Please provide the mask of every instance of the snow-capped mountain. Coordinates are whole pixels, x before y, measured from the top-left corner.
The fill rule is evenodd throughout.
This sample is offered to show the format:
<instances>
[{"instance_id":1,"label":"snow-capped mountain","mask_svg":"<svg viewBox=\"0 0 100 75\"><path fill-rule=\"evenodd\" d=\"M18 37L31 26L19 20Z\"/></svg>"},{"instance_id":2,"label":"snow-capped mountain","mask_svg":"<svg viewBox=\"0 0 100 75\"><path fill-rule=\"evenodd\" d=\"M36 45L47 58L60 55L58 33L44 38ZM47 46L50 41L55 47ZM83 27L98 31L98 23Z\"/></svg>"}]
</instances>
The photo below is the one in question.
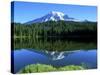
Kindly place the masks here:
<instances>
[{"instance_id":1,"label":"snow-capped mountain","mask_svg":"<svg viewBox=\"0 0 100 75\"><path fill-rule=\"evenodd\" d=\"M61 20L66 21L78 21L76 19L72 18L65 14L61 12L53 11L50 12L44 16L31 21L24 23L27 24L38 23L50 21L57 21Z\"/></svg>"}]
</instances>

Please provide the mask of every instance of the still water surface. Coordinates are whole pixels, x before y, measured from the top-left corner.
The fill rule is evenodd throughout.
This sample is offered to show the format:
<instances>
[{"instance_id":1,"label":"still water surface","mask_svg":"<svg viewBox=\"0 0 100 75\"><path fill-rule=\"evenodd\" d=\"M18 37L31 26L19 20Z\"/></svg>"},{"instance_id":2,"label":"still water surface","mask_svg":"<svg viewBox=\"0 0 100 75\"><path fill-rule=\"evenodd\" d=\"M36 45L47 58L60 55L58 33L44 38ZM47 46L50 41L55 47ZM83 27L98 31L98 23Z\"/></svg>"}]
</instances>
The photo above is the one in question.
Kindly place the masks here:
<instances>
[{"instance_id":1,"label":"still water surface","mask_svg":"<svg viewBox=\"0 0 100 75\"><path fill-rule=\"evenodd\" d=\"M55 51L42 51L44 50L40 51L35 49L20 49L12 51L12 55L14 56L14 73L18 72L20 70L26 66L31 64L35 64L39 63L42 64L46 64L51 65L55 67L60 67L70 65L79 65L84 64L89 68L93 69L97 67L97 51L96 49L86 50L82 50L84 49L80 50L66 51L59 52Z\"/></svg>"}]
</instances>

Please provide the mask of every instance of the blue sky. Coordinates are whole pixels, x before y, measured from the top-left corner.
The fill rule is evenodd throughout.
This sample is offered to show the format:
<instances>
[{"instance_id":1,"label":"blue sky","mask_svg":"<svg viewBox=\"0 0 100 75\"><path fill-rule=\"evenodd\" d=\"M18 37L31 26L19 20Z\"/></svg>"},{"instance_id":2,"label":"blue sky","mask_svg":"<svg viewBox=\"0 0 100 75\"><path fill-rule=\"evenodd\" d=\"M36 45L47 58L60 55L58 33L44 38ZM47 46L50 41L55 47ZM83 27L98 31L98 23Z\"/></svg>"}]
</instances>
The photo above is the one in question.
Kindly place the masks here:
<instances>
[{"instance_id":1,"label":"blue sky","mask_svg":"<svg viewBox=\"0 0 100 75\"><path fill-rule=\"evenodd\" d=\"M86 19L90 21L97 21L97 7L95 6L86 6L80 5L82 6L78 5L74 5L62 4L57 4L45 3L41 3L27 2L20 2L16 1L18 2L14 2L14 22L17 22L24 23L32 20L43 16L50 12L51 11L55 11L64 12L62 13L69 15L67 16L75 18L77 19L84 20Z\"/></svg>"}]
</instances>

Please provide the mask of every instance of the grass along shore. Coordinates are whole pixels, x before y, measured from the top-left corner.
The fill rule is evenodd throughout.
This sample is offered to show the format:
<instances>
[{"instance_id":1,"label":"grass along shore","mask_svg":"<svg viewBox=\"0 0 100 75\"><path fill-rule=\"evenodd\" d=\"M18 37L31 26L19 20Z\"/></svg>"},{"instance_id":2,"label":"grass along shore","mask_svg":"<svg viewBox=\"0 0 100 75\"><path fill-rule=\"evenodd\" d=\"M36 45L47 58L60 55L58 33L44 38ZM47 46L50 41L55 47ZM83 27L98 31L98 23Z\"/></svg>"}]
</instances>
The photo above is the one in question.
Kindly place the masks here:
<instances>
[{"instance_id":1,"label":"grass along shore","mask_svg":"<svg viewBox=\"0 0 100 75\"><path fill-rule=\"evenodd\" d=\"M40 64L32 64L30 65L29 65L19 71L18 73L30 73L41 72L45 72L58 71L64 71L77 70L84 70L85 68L82 64L82 66L71 65L58 68L56 68L50 65Z\"/></svg>"}]
</instances>

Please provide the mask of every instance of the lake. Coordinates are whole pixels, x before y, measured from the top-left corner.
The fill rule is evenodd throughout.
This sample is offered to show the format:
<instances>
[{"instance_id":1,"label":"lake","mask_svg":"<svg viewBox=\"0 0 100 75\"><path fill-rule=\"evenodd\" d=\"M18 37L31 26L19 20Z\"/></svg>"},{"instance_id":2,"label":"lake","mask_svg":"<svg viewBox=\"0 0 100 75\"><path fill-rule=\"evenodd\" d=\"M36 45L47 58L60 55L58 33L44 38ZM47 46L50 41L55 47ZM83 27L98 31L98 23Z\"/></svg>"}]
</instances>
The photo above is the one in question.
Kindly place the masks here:
<instances>
[{"instance_id":1,"label":"lake","mask_svg":"<svg viewBox=\"0 0 100 75\"><path fill-rule=\"evenodd\" d=\"M76 65L82 65L80 64L85 63L88 68L96 68L97 66L97 60L96 56L97 58L97 53L95 49L91 50L80 50L72 51L66 52L68 51L62 52L56 52L52 51L54 52L40 51L32 50L24 49L20 49L22 50L17 50L11 53L15 54L14 55L14 73L18 72L20 70L24 67L30 64L38 64L36 63L45 64L52 65L56 67L59 67L69 65L73 65L71 64Z\"/></svg>"},{"instance_id":2,"label":"lake","mask_svg":"<svg viewBox=\"0 0 100 75\"><path fill-rule=\"evenodd\" d=\"M50 40L41 40L37 39L39 40L34 39L36 40L28 39L16 39L14 43L14 50L12 50L12 58L13 58L12 60L13 64L12 64L14 69L13 72L16 73L18 72L26 66L32 64L44 64L51 65L55 67L61 67L69 65L82 65L82 64L86 66L88 70L89 69L93 69L97 68L97 54L96 43L92 41L92 42L88 40L87 41L81 40L74 41L72 40L60 40L56 39Z\"/></svg>"}]
</instances>

